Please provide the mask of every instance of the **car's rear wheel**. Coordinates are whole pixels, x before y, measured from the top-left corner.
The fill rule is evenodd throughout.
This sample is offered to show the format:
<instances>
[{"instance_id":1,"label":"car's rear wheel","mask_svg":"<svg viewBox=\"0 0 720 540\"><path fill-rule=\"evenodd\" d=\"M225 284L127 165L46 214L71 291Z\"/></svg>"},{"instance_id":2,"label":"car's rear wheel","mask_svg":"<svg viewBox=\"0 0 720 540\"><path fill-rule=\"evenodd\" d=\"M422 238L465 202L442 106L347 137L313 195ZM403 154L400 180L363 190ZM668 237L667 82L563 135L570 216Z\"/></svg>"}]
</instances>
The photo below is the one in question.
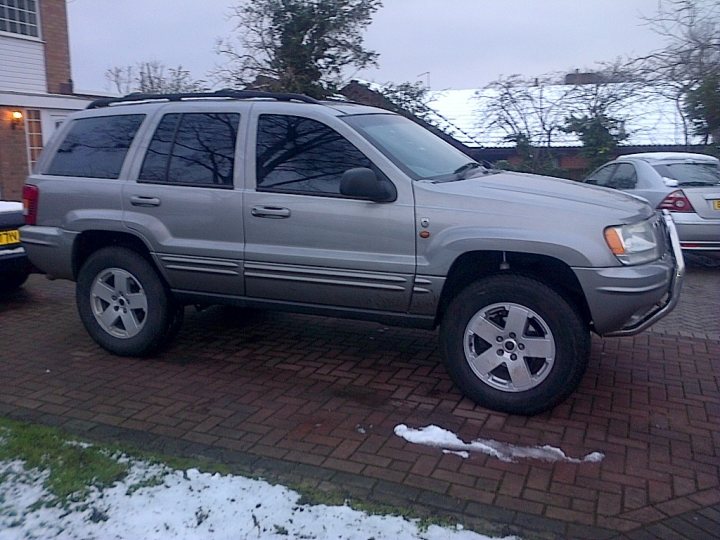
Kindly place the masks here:
<instances>
[{"instance_id":1,"label":"car's rear wheel","mask_svg":"<svg viewBox=\"0 0 720 540\"><path fill-rule=\"evenodd\" d=\"M443 318L441 329L441 344L449 374L465 395L479 404L495 410L518 414L533 415L552 408L576 389L586 368L590 347L589 329L575 308L557 293L537 280L518 275L498 275L486 278L469 286L453 300Z\"/></svg>"},{"instance_id":2,"label":"car's rear wheel","mask_svg":"<svg viewBox=\"0 0 720 540\"><path fill-rule=\"evenodd\" d=\"M135 251L120 247L111 247L99 250L89 257L79 272L76 290L76 301L81 319L88 332L97 343L112 353L124 356L145 356L153 353L163 344L167 332L172 329L174 315L168 293L164 284L151 264Z\"/></svg>"}]
</instances>

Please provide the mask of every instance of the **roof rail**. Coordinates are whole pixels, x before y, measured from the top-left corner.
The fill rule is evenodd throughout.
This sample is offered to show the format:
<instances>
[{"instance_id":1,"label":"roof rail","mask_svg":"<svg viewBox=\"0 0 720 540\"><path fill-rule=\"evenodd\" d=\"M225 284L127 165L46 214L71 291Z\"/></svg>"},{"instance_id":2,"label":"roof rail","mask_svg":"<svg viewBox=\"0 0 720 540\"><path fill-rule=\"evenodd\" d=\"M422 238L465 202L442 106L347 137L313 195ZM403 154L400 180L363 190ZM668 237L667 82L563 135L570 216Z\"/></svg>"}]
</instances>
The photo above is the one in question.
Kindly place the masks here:
<instances>
[{"instance_id":1,"label":"roof rail","mask_svg":"<svg viewBox=\"0 0 720 540\"><path fill-rule=\"evenodd\" d=\"M132 93L123 97L113 98L103 98L95 100L88 105L86 109L93 109L111 106L115 104L133 102L160 100L165 101L181 101L187 99L211 99L216 98L241 99L253 99L257 98L274 99L278 101L298 101L311 104L321 104L321 102L306 95L294 93L282 93L248 90L244 90L223 89L213 92L203 92L158 94Z\"/></svg>"}]
</instances>

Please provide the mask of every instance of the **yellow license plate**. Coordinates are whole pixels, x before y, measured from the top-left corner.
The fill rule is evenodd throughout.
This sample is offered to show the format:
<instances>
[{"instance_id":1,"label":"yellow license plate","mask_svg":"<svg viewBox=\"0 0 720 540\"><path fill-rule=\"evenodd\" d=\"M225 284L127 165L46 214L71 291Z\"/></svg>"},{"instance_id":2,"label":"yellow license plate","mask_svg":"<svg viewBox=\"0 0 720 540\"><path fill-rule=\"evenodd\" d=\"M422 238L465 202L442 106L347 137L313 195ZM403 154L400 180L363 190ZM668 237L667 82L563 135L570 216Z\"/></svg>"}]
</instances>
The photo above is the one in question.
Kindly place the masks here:
<instances>
[{"instance_id":1,"label":"yellow license plate","mask_svg":"<svg viewBox=\"0 0 720 540\"><path fill-rule=\"evenodd\" d=\"M720 210L720 199L718 200L713 200L713 209L716 210Z\"/></svg>"},{"instance_id":2,"label":"yellow license plate","mask_svg":"<svg viewBox=\"0 0 720 540\"><path fill-rule=\"evenodd\" d=\"M20 234L19 230L8 230L6 231L0 231L0 245L14 244L20 242Z\"/></svg>"}]
</instances>

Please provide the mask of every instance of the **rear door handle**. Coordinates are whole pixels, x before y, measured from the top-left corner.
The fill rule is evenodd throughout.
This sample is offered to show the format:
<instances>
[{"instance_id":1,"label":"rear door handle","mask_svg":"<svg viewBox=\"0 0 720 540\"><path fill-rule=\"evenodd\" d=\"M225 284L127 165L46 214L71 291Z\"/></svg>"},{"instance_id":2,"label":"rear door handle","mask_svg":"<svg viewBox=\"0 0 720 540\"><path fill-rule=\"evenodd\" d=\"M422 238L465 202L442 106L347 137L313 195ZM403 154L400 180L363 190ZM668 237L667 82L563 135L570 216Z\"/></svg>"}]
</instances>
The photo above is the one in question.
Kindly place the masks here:
<instances>
[{"instance_id":1,"label":"rear door handle","mask_svg":"<svg viewBox=\"0 0 720 540\"><path fill-rule=\"evenodd\" d=\"M286 218L290 217L291 213L289 209L287 208L268 206L258 206L251 209L251 214L256 217L277 219Z\"/></svg>"},{"instance_id":2,"label":"rear door handle","mask_svg":"<svg viewBox=\"0 0 720 540\"><path fill-rule=\"evenodd\" d=\"M155 197L131 196L130 201L133 206L146 207L155 207L160 206L160 199Z\"/></svg>"}]
</instances>

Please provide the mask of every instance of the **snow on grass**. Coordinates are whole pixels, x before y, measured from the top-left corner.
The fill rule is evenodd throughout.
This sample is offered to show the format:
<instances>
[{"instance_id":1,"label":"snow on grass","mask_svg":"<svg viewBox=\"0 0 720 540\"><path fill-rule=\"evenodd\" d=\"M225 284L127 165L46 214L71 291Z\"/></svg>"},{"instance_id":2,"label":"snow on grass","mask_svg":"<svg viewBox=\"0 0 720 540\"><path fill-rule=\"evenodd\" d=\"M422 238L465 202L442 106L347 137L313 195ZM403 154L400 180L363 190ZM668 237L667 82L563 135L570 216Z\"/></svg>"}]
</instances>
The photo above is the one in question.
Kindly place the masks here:
<instances>
[{"instance_id":1,"label":"snow on grass","mask_svg":"<svg viewBox=\"0 0 720 540\"><path fill-rule=\"evenodd\" d=\"M465 458L469 457L468 451L475 451L489 455L506 462L513 462L519 459L536 459L546 461L561 461L573 463L594 462L601 462L605 455L598 452L593 452L581 458L568 457L561 449L548 445L531 447L523 446L517 446L488 439L476 439L469 443L465 442L452 432L437 426L431 425L417 429L410 428L403 424L399 424L394 429L395 434L411 443L442 448L444 453L451 451ZM465 455L459 453L464 451Z\"/></svg>"},{"instance_id":2,"label":"snow on grass","mask_svg":"<svg viewBox=\"0 0 720 540\"><path fill-rule=\"evenodd\" d=\"M488 537L457 527L423 526L419 521L392 516L370 515L345 506L309 505L299 504L300 494L281 486L273 486L266 482L236 476L204 473L194 469L179 472L166 466L131 460L127 476L123 480L103 489L93 488L84 500L60 505L42 504L53 499L43 485L47 472L24 468L22 461L0 461L0 540L61 538L66 540L185 539L293 538L300 539L369 539L482 540Z\"/></svg>"}]
</instances>

